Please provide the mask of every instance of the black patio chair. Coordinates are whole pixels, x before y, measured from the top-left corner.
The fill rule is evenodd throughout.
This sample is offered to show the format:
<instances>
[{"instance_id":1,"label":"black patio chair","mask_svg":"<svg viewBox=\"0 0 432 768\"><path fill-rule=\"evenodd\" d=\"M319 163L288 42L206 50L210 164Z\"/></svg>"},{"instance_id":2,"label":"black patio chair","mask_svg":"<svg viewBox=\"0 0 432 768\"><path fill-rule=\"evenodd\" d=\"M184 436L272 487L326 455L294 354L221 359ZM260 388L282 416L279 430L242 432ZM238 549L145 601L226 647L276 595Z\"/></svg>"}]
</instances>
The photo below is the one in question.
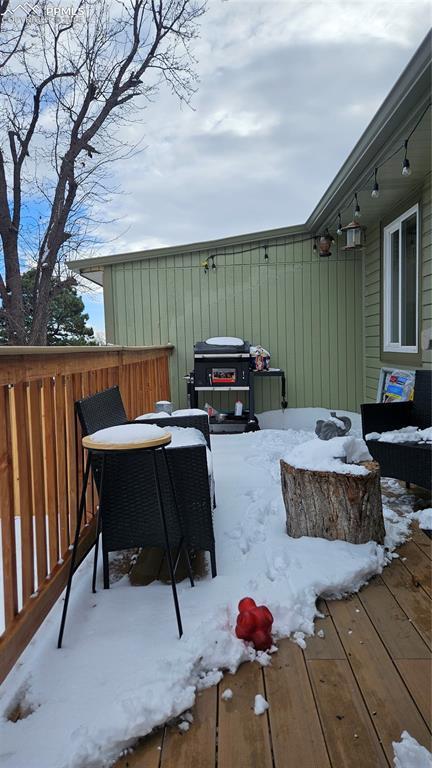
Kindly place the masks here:
<instances>
[{"instance_id":1,"label":"black patio chair","mask_svg":"<svg viewBox=\"0 0 432 768\"><path fill-rule=\"evenodd\" d=\"M211 501L205 445L193 445L178 447L169 447L163 452L157 452L155 457L161 486L162 498L167 520L170 545L178 550L174 563L176 568L181 552L182 537L188 551L204 550L210 553L212 578L217 575ZM157 499L151 496L143 504L142 497L146 495L146 484L152 483L153 471L150 458L146 469L144 456L137 459L132 455L119 458L119 472L108 480L109 485L122 475L132 477L133 482L108 489L115 501L104 518L102 533L102 544L104 579L104 586L109 587L108 552L122 549L153 546L165 549L165 535L160 523ZM112 387L76 402L76 409L84 437L106 427L128 424L131 431L139 422L128 422L119 388ZM96 488L100 489L101 467L101 458L96 453L92 458L92 470ZM173 426L191 426L184 421L190 417L171 417L173 421L162 419ZM191 417L200 419L201 431L205 430L206 415L202 417ZM97 553L96 546L93 588L95 584ZM139 460L139 469L135 464Z\"/></svg>"},{"instance_id":2,"label":"black patio chair","mask_svg":"<svg viewBox=\"0 0 432 768\"><path fill-rule=\"evenodd\" d=\"M198 414L177 416L157 416L155 415L150 418L137 418L135 421L142 423L153 424L165 428L173 427L192 428L199 430L203 435L206 441L209 451L211 451L210 432L209 420L207 415L203 413L202 415ZM213 509L216 505L215 485L213 471L209 472L209 482L211 497L211 505Z\"/></svg>"},{"instance_id":3,"label":"black patio chair","mask_svg":"<svg viewBox=\"0 0 432 768\"><path fill-rule=\"evenodd\" d=\"M83 438L83 447L87 449L87 456L66 591L57 646L61 649L73 577L78 566L77 555L90 467L97 469L99 488L99 501L92 587L95 592L95 585L99 537L102 532L104 588L109 588L108 552L139 546L143 539L149 541L162 539L168 562L179 636L183 634L182 624L175 580L176 568L181 549L185 554L191 586L195 586L182 524L165 449L172 439L168 433L162 433L160 437L147 439L143 437L137 442L133 437L134 428L130 426L131 441L125 444L123 440L116 444L99 441L92 435ZM174 541L169 535L169 528L176 533L175 542L178 547L178 556L174 565L171 553ZM165 467L167 484L165 488L160 473L161 467ZM167 498L174 509L170 519L167 513ZM154 513L155 501L157 506L157 517Z\"/></svg>"},{"instance_id":4,"label":"black patio chair","mask_svg":"<svg viewBox=\"0 0 432 768\"><path fill-rule=\"evenodd\" d=\"M421 429L432 426L432 370L417 370L415 376L414 399L408 402L382 403L362 404L361 409L363 437L373 432L381 433L402 428L408 426L416 426ZM375 440L367 440L367 446L372 456L380 465L382 477L389 477L405 481L408 485L412 483L430 490L432 486L432 444L405 443L388 443Z\"/></svg>"}]
</instances>

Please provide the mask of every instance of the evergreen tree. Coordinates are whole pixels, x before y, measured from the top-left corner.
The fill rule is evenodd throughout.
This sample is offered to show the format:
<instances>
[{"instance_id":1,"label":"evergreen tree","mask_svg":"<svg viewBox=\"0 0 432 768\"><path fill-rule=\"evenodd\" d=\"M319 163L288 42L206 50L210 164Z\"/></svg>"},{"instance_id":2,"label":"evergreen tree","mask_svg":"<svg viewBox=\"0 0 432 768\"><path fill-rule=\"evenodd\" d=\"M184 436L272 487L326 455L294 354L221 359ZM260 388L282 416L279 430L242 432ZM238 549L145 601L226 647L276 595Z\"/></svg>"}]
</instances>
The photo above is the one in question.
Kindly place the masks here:
<instances>
[{"instance_id":1,"label":"evergreen tree","mask_svg":"<svg viewBox=\"0 0 432 768\"><path fill-rule=\"evenodd\" d=\"M54 277L51 281L51 290L48 304L49 308L47 331L47 344L52 346L96 344L93 329L87 325L89 316L84 310L84 304L76 289L75 280L71 278L64 280ZM34 287L36 270L32 269L22 275L22 285L25 314L26 335L29 336L33 321L34 297ZM5 324L0 312L0 343L4 345L7 341Z\"/></svg>"}]
</instances>

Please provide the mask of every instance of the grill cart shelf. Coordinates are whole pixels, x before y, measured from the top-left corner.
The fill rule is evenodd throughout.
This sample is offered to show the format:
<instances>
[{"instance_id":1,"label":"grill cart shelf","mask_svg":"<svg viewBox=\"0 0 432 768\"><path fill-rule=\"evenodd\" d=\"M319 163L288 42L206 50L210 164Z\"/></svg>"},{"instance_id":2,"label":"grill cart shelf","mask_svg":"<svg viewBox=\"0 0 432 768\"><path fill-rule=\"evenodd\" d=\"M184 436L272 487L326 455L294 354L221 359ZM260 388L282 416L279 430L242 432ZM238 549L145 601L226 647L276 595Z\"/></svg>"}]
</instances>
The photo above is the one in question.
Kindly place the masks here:
<instances>
[{"instance_id":1,"label":"grill cart shelf","mask_svg":"<svg viewBox=\"0 0 432 768\"><path fill-rule=\"evenodd\" d=\"M233 414L223 415L222 419L213 417L209 420L213 431L229 432L248 431L254 431L260 428L255 413L254 385L257 378L268 379L277 377L281 379L281 409L287 408L285 372L279 369L273 369L257 371L253 369L254 358L250 351L250 343L245 341L241 344L207 344L207 342L197 342L194 347L194 370L186 377L187 383L188 403L191 408L198 408L199 392L221 391L226 392L248 392L248 406L240 417Z\"/></svg>"}]
</instances>

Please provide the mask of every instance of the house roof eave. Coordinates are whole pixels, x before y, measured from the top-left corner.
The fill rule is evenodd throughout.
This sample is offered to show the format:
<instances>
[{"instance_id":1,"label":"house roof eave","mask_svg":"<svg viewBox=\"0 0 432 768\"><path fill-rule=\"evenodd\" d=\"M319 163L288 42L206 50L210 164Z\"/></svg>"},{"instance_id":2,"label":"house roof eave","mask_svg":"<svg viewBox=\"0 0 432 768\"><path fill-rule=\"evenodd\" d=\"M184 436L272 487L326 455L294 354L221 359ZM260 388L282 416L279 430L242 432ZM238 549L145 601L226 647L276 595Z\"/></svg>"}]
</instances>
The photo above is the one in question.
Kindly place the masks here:
<instances>
[{"instance_id":1,"label":"house roof eave","mask_svg":"<svg viewBox=\"0 0 432 768\"><path fill-rule=\"evenodd\" d=\"M244 243L257 242L261 241L264 243L271 240L300 234L307 234L309 230L302 224L239 235L205 241L184 244L109 255L92 258L67 261L69 268L81 273L89 271L98 271L105 266L109 266L118 263L139 261L167 256L186 254L202 251L216 250L220 248L240 246Z\"/></svg>"},{"instance_id":2,"label":"house roof eave","mask_svg":"<svg viewBox=\"0 0 432 768\"><path fill-rule=\"evenodd\" d=\"M338 207L342 207L347 196L351 195L354 186L361 186L362 178L371 172L371 162L394 136L400 134L409 125L414 124L430 100L431 82L431 56L432 32L429 31L362 135L350 154L306 221L306 228L313 232L328 221Z\"/></svg>"}]
</instances>

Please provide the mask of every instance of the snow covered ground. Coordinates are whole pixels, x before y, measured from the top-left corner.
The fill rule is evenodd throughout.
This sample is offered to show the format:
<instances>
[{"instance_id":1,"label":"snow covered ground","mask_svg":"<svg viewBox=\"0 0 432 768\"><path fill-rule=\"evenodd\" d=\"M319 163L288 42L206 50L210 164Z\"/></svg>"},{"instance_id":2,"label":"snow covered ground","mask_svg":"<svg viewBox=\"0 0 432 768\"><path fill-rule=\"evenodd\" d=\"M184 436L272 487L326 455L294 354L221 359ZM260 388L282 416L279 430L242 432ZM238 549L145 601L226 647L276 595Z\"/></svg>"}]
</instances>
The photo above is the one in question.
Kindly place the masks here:
<instances>
[{"instance_id":1,"label":"snow covered ground","mask_svg":"<svg viewBox=\"0 0 432 768\"><path fill-rule=\"evenodd\" d=\"M393 742L394 758L394 768L432 768L432 755L426 748L422 746L412 737L406 731L402 731L400 742Z\"/></svg>"},{"instance_id":2,"label":"snow covered ground","mask_svg":"<svg viewBox=\"0 0 432 768\"><path fill-rule=\"evenodd\" d=\"M216 684L226 669L234 671L240 663L256 654L233 634L238 600L246 595L269 606L274 616L274 639L290 636L303 647L314 630L316 596L339 597L358 589L373 575L380 572L392 555L374 542L358 545L307 538L292 540L285 533L285 512L280 489L279 459L312 437L311 431L289 428L283 431L265 430L253 434L212 437L213 461L218 505L214 514L218 576L213 581L209 575L198 580L193 590L186 581L179 585L179 597L185 633L179 641L170 587L157 582L145 587L131 587L127 576L112 585L110 590L91 595L91 558L84 562L75 577L63 649L57 651L56 642L62 602L57 603L2 687L0 694L0 763L3 768L98 768L111 762L138 737L193 706L196 688ZM411 507L405 495L399 506L404 518L386 508L387 546L393 548L408 536ZM6 717L17 703L31 714L14 724ZM307 426L312 430L319 415L309 413Z\"/></svg>"}]
</instances>

